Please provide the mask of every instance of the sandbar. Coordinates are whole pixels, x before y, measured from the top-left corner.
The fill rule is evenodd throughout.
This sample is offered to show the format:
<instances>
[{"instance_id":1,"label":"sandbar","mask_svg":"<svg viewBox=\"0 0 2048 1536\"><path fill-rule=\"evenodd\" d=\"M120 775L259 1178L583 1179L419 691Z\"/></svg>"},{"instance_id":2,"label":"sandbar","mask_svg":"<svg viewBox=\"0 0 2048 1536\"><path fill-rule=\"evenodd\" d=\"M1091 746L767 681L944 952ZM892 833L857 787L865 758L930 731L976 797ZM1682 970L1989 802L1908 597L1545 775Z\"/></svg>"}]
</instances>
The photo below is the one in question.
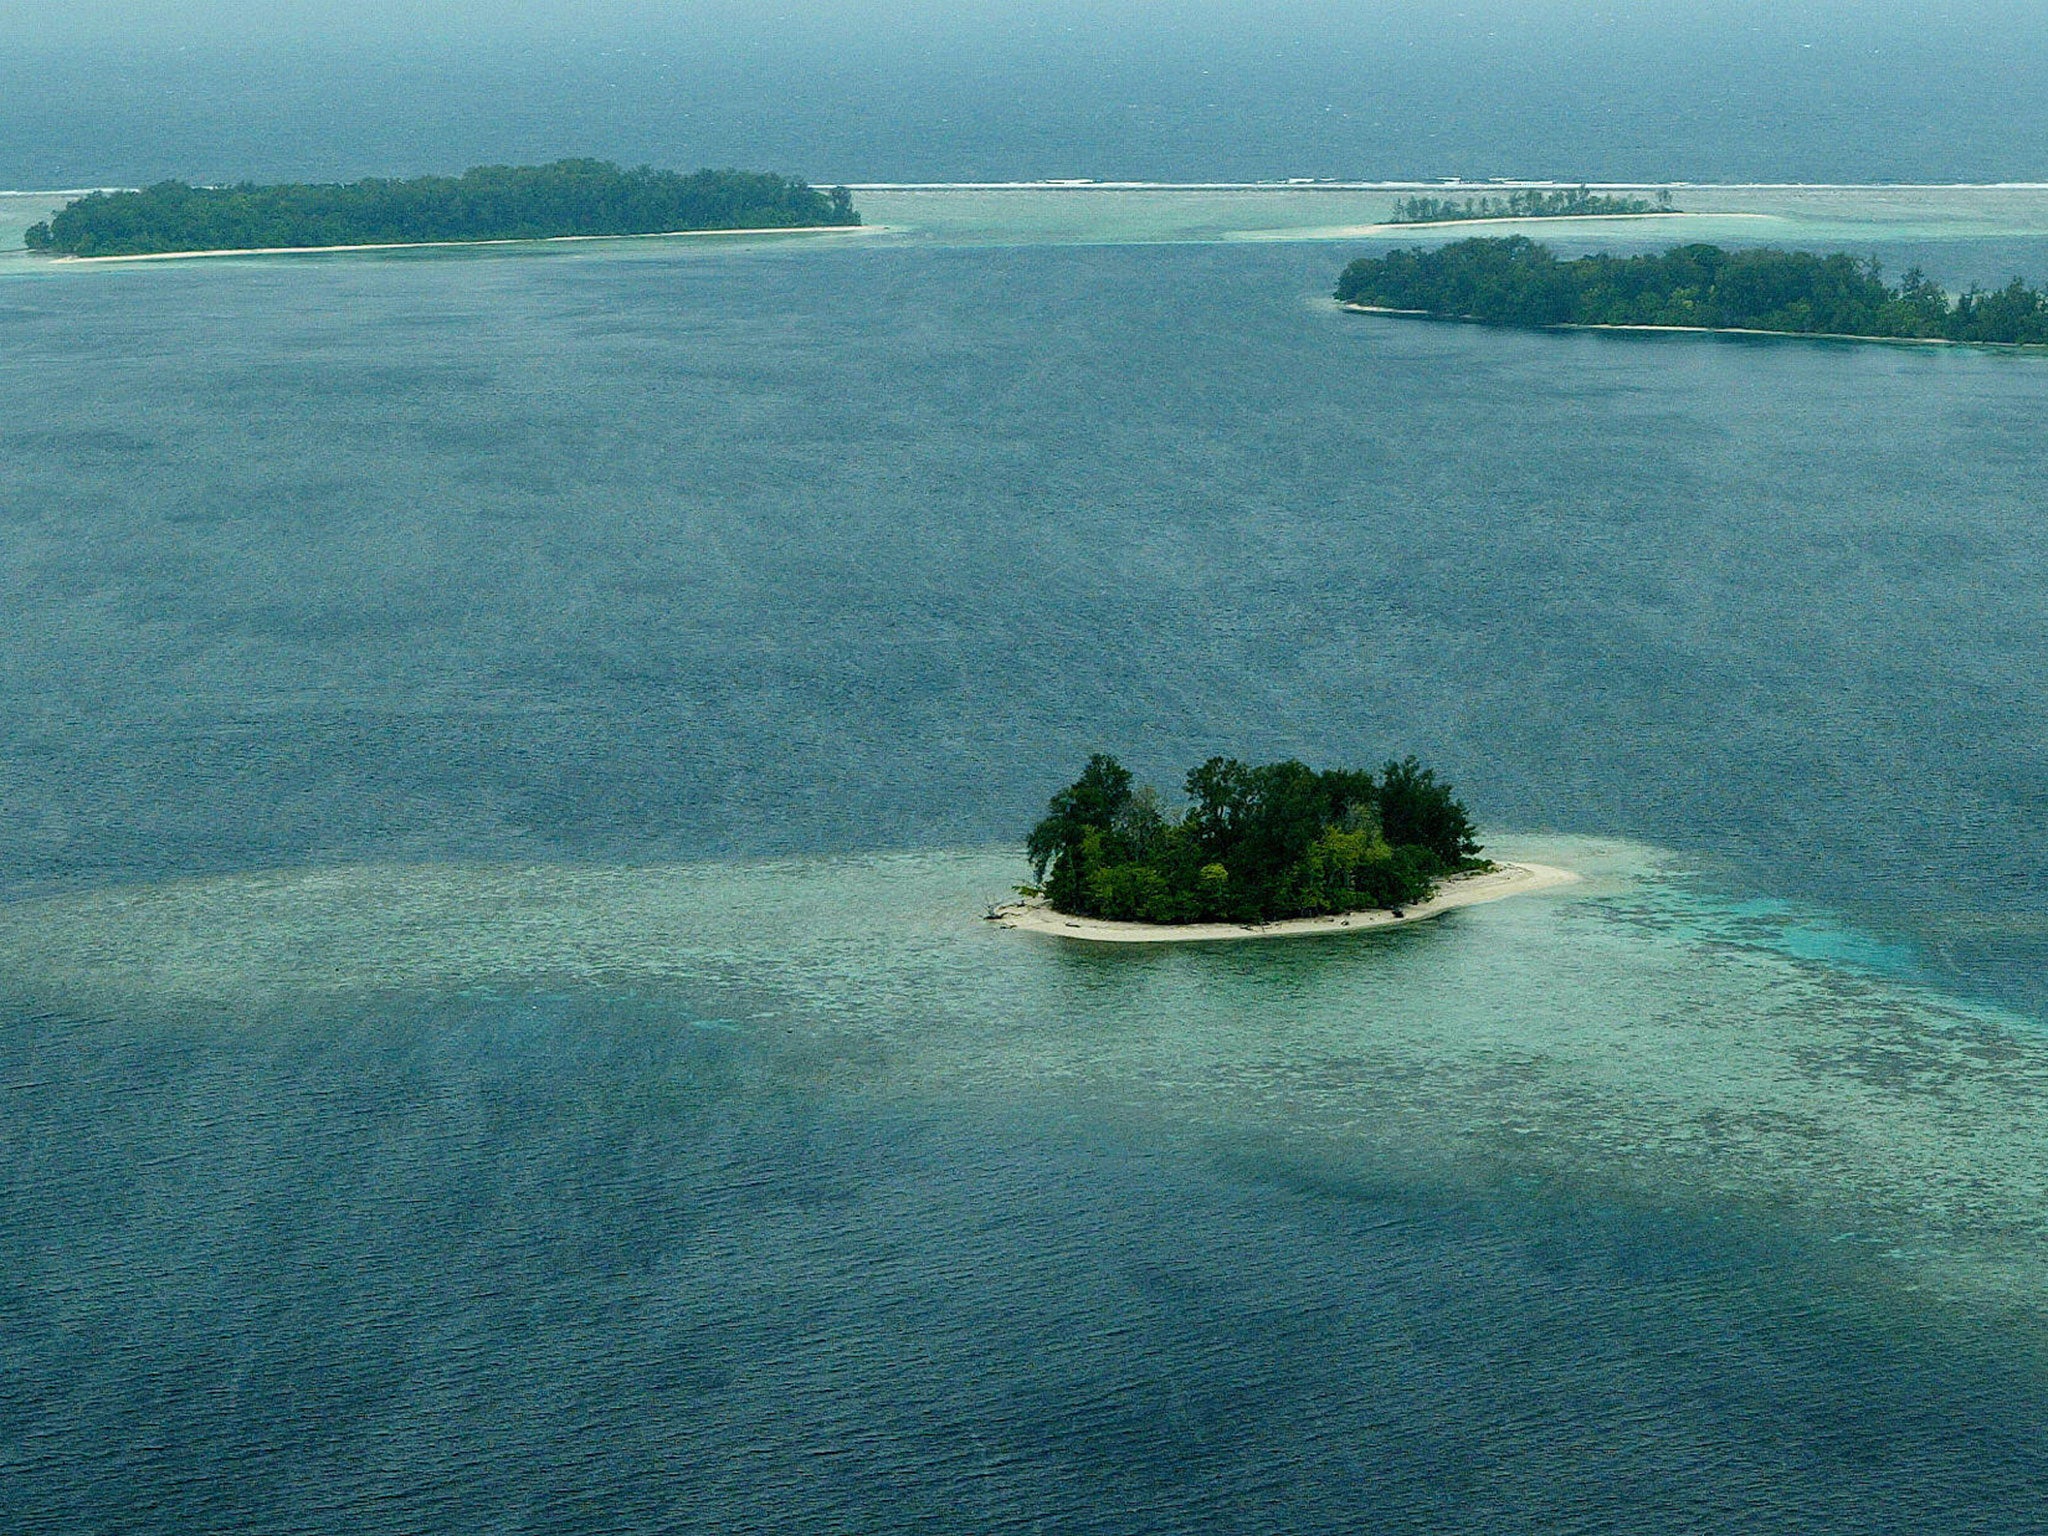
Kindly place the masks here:
<instances>
[{"instance_id":1,"label":"sandbar","mask_svg":"<svg viewBox=\"0 0 2048 1536\"><path fill-rule=\"evenodd\" d=\"M1459 907L1482 904L1578 881L1581 877L1569 869L1533 863L1502 863L1490 871L1454 876L1441 882L1436 895L1428 901L1394 910L1372 910L1254 924L1207 923L1166 925L1079 917L1054 911L1041 900L1023 900L994 908L989 919L1004 927L1067 938L1110 943L1205 942L1315 936L1393 927L1423 921Z\"/></svg>"},{"instance_id":2,"label":"sandbar","mask_svg":"<svg viewBox=\"0 0 2048 1536\"><path fill-rule=\"evenodd\" d=\"M1494 229L1504 226L1569 223L1585 224L1678 219L1686 220L1777 219L1778 215L1673 210L1638 214L1608 214L1525 216L1409 222L1386 221L1335 226L1231 231L1225 238L1244 242L1318 240L1332 241L1397 235L1410 231L1435 231L1467 228Z\"/></svg>"},{"instance_id":3,"label":"sandbar","mask_svg":"<svg viewBox=\"0 0 2048 1536\"><path fill-rule=\"evenodd\" d=\"M1415 229L1457 228L1469 225L1489 225L1547 223L1551 222L1628 221L1700 217L1687 210L1668 209L1629 213L1557 214L1531 214L1415 221L1391 220L1376 225L1360 226L1360 232L1382 232ZM1764 215L1727 215L1733 217L1768 217Z\"/></svg>"}]
</instances>

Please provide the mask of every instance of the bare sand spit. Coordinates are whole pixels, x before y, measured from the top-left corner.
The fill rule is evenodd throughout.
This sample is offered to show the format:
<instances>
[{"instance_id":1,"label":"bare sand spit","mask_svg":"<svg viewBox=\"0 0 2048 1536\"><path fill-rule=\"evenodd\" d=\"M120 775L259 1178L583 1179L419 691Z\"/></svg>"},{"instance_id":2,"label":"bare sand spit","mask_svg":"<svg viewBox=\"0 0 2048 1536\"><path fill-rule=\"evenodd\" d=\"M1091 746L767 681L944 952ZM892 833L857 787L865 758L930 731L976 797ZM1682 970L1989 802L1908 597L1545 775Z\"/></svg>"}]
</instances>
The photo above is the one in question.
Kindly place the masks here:
<instances>
[{"instance_id":1,"label":"bare sand spit","mask_svg":"<svg viewBox=\"0 0 2048 1536\"><path fill-rule=\"evenodd\" d=\"M1438 894L1426 903L1390 910L1375 910L1249 925L1219 923L1163 925L1078 917L1056 912L1039 900L1018 901L995 908L990 920L1009 928L1095 942L1132 943L1215 941L1301 937L1392 927L1422 921L1456 908L1486 903L1579 881L1580 875L1564 868L1530 863L1504 863L1491 871L1452 877L1440 883Z\"/></svg>"},{"instance_id":2,"label":"bare sand spit","mask_svg":"<svg viewBox=\"0 0 2048 1536\"><path fill-rule=\"evenodd\" d=\"M1686 210L1670 209L1633 213L1503 215L1496 217L1411 221L1401 220L1357 227L1359 233L1381 233L1420 229L1460 228L1471 225L1489 226L1571 222L1575 223L1632 221L1713 217L1765 218L1770 216L1757 214L1697 214Z\"/></svg>"}]
</instances>

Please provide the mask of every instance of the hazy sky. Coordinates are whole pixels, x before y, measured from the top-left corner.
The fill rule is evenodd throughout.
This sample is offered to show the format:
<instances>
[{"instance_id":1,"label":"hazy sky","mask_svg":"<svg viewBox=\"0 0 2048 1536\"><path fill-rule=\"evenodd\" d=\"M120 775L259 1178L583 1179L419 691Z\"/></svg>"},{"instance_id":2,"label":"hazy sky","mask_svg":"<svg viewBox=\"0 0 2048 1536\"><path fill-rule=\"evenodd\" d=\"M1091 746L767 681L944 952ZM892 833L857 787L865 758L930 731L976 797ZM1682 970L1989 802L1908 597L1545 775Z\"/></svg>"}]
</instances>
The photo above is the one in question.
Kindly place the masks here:
<instances>
[{"instance_id":1,"label":"hazy sky","mask_svg":"<svg viewBox=\"0 0 2048 1536\"><path fill-rule=\"evenodd\" d=\"M1354 35L1384 28L1402 36L1445 36L1499 29L1565 28L1590 39L1619 32L1706 40L1744 31L1803 36L1816 46L1976 32L1995 45L2000 11L2016 26L2039 25L2038 6L1959 6L1840 0L1721 0L1669 0L1622 6L1605 0L1410 0L1126 0L1110 4L1060 0L598 0L233 0L69 0L0 7L0 36L40 44L232 43L256 40L437 42L538 34L593 38L707 33L759 37L823 30L836 34L942 32L998 40L1052 28L1228 37L1233 32Z\"/></svg>"}]
</instances>

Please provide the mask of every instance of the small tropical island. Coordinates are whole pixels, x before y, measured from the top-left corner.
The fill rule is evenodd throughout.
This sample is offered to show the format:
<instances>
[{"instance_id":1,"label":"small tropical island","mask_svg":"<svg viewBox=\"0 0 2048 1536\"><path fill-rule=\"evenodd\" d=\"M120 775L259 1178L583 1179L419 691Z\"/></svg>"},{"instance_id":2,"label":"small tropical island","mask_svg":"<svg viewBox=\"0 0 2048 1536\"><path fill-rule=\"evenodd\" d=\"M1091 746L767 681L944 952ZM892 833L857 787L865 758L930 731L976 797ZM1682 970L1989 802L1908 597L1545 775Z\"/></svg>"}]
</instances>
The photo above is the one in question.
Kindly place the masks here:
<instances>
[{"instance_id":1,"label":"small tropical island","mask_svg":"<svg viewBox=\"0 0 2048 1536\"><path fill-rule=\"evenodd\" d=\"M1459 200L1417 195L1398 201L1388 222L1400 224L1425 224L1516 219L1549 219L1660 215L1679 213L1668 190L1660 191L1654 201L1637 197L1593 193L1584 185L1572 189L1516 191L1503 198L1484 196Z\"/></svg>"},{"instance_id":2,"label":"small tropical island","mask_svg":"<svg viewBox=\"0 0 2048 1536\"><path fill-rule=\"evenodd\" d=\"M1110 755L1095 754L1074 783L1058 791L1025 843L1036 884L1018 887L1023 900L993 909L989 916L1007 926L1082 938L1122 942L1294 935L1413 922L1445 910L1570 881L1570 872L1537 865L1497 865L1485 859L1468 812L1447 783L1412 757L1390 761L1380 770L1316 770L1295 759L1257 766L1214 756L1185 775L1186 807L1175 812Z\"/></svg>"},{"instance_id":3,"label":"small tropical island","mask_svg":"<svg viewBox=\"0 0 2048 1536\"><path fill-rule=\"evenodd\" d=\"M457 177L425 176L406 180L370 179L344 184L193 186L172 180L138 191L96 192L73 201L25 234L27 249L63 256L101 258L255 251L384 247L707 232L856 227L862 222L845 187L822 192L799 180L765 173L710 169L686 174L569 158L541 166L479 166Z\"/></svg>"},{"instance_id":4,"label":"small tropical island","mask_svg":"<svg viewBox=\"0 0 2048 1536\"><path fill-rule=\"evenodd\" d=\"M2017 279L1993 291L1972 287L1954 298L1917 267L1889 285L1876 262L1841 253L1823 254L1767 248L1728 250L1708 244L1687 244L1659 254L1624 256L1594 254L1564 261L1551 248L1522 236L1469 238L1433 249L1401 249L1351 262L1340 276L1335 298L1351 310L1520 327L1751 332L1854 340L2048 346L2048 295Z\"/></svg>"}]
</instances>

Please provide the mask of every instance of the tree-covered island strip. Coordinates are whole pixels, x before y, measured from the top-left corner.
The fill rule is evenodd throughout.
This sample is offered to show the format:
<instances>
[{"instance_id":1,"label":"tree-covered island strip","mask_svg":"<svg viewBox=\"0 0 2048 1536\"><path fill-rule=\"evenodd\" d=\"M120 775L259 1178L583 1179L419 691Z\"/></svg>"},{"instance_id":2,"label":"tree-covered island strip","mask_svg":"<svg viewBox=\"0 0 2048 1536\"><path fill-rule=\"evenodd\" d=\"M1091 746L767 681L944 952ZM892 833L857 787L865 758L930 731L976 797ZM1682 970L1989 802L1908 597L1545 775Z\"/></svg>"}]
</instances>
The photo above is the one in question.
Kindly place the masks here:
<instances>
[{"instance_id":1,"label":"tree-covered island strip","mask_svg":"<svg viewBox=\"0 0 2048 1536\"><path fill-rule=\"evenodd\" d=\"M1024 899L991 912L999 924L1071 937L1120 942L1286 936L1412 922L1450 909L1573 880L1570 872L1532 864L1499 866L1484 860L1469 815L1450 787L1412 758L1388 762L1381 771L1317 770L1292 760L1257 767L1216 757L1189 772L1183 785L1190 804L1171 812L1151 787L1138 787L1116 758L1097 754L1076 782L1057 793L1025 845L1037 885L1018 888Z\"/></svg>"},{"instance_id":2,"label":"tree-covered island strip","mask_svg":"<svg viewBox=\"0 0 2048 1536\"><path fill-rule=\"evenodd\" d=\"M1503 198L1487 196L1458 200L1417 195L1398 201L1388 222L1400 224L1425 224L1512 219L1541 219L1637 216L1678 213L1669 190L1660 191L1654 201L1636 197L1594 193L1582 186L1573 189L1515 191Z\"/></svg>"},{"instance_id":3,"label":"tree-covered island strip","mask_svg":"<svg viewBox=\"0 0 2048 1536\"><path fill-rule=\"evenodd\" d=\"M861 224L846 188L822 191L780 175L726 170L682 174L588 160L563 160L539 167L477 167L458 177L429 176L406 180L371 179L345 184L296 184L196 187L172 180L138 191L89 193L25 232L30 250L75 257L100 258L215 252L399 246L730 231L848 228Z\"/></svg>"},{"instance_id":4,"label":"tree-covered island strip","mask_svg":"<svg viewBox=\"0 0 2048 1536\"><path fill-rule=\"evenodd\" d=\"M2019 345L2048 345L2048 295L2016 278L2000 289L1971 288L1955 298L1915 267L1895 285L1884 282L1877 263L1847 255L1689 244L1661 253L1622 257L1600 254L1562 261L1547 247L1522 236L1465 239L1434 249L1402 249L1350 262L1335 290L1339 302L1354 309L1533 328L1574 327L1779 333L1847 339Z\"/></svg>"}]
</instances>

